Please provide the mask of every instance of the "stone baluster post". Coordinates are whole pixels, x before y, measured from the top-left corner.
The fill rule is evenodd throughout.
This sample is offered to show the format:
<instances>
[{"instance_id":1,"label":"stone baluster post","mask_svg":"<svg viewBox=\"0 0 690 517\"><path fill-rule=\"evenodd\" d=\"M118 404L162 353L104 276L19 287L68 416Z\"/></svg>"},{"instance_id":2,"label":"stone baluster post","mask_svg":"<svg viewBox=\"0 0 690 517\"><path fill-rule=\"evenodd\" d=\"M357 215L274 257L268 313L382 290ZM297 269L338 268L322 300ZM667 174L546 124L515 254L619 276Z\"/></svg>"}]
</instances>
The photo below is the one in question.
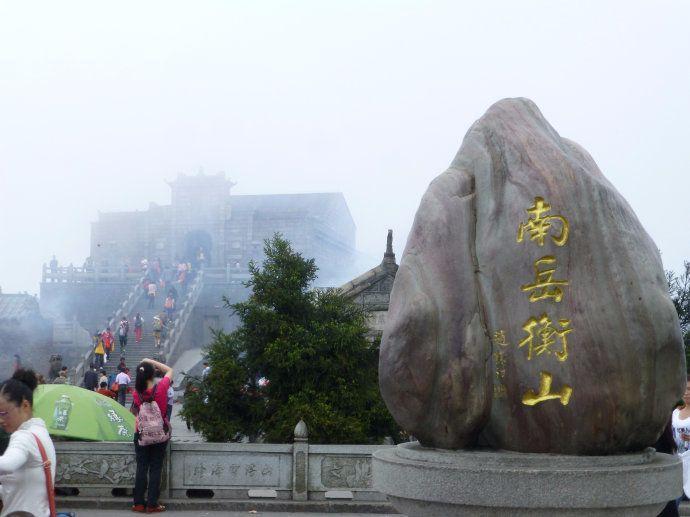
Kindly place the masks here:
<instances>
[{"instance_id":1,"label":"stone baluster post","mask_svg":"<svg viewBox=\"0 0 690 517\"><path fill-rule=\"evenodd\" d=\"M292 494L292 499L296 501L304 501L308 500L308 451L309 447L308 442L308 429L306 424L301 418L294 430L293 459Z\"/></svg>"}]
</instances>

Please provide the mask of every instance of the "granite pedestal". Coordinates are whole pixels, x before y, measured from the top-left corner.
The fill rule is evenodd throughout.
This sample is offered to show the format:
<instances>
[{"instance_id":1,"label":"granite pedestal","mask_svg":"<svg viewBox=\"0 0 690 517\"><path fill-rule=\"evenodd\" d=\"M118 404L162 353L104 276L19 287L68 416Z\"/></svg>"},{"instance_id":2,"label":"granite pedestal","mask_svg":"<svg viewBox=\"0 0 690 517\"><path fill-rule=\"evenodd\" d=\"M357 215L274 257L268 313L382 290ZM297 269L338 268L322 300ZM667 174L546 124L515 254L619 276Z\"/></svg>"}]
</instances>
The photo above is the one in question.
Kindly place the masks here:
<instances>
[{"instance_id":1,"label":"granite pedestal","mask_svg":"<svg viewBox=\"0 0 690 517\"><path fill-rule=\"evenodd\" d=\"M410 517L435 517L509 515L513 517L551 515L584 516L656 516L667 502L679 496L682 491L682 465L678 458L648 449L639 453L605 456L570 456L547 454L532 454L486 450L448 450L424 448L417 441L375 452L373 459L373 478L374 488L387 495L396 509Z\"/></svg>"}]
</instances>

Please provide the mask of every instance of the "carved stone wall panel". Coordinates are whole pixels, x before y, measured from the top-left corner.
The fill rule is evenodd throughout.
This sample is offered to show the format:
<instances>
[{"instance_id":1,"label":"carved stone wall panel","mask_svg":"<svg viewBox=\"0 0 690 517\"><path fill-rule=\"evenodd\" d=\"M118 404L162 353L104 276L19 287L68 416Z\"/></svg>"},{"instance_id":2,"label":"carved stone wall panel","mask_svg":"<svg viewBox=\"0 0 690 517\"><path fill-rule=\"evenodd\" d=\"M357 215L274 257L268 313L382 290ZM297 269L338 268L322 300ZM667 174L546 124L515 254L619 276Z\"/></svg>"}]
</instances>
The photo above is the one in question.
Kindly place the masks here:
<instances>
[{"instance_id":1,"label":"carved stone wall panel","mask_svg":"<svg viewBox=\"0 0 690 517\"><path fill-rule=\"evenodd\" d=\"M70 486L87 485L92 486L99 485L124 487L133 486L136 470L136 460L134 455L90 454L68 454L58 454L56 469L56 477L55 482L56 486Z\"/></svg>"},{"instance_id":2,"label":"carved stone wall panel","mask_svg":"<svg viewBox=\"0 0 690 517\"><path fill-rule=\"evenodd\" d=\"M236 486L259 487L280 487L281 460L280 456L266 455L248 455L244 454L220 455L196 454L185 454L183 461L183 481L185 486Z\"/></svg>"},{"instance_id":3,"label":"carved stone wall panel","mask_svg":"<svg viewBox=\"0 0 690 517\"><path fill-rule=\"evenodd\" d=\"M365 489L372 488L371 457L362 457L332 456L322 458L320 472L321 480L321 484L328 489L350 489L354 488Z\"/></svg>"}]
</instances>

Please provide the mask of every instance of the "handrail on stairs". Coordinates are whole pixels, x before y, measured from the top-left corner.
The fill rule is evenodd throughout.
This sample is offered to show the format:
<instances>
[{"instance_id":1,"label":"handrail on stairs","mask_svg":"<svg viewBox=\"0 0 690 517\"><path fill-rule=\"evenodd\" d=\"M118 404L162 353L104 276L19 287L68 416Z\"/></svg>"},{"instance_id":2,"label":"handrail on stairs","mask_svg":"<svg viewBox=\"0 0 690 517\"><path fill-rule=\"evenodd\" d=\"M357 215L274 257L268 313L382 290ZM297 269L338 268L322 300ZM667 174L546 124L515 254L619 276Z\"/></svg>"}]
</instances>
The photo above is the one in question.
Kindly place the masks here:
<instances>
[{"instance_id":1,"label":"handrail on stairs","mask_svg":"<svg viewBox=\"0 0 690 517\"><path fill-rule=\"evenodd\" d=\"M173 321L173 328L169 331L161 344L162 351L160 355L161 362L165 362L172 357L178 345L184 329L191 314L198 300L203 287L203 282L204 270L200 269L197 273L183 302L181 310L177 312L176 316Z\"/></svg>"},{"instance_id":2,"label":"handrail on stairs","mask_svg":"<svg viewBox=\"0 0 690 517\"><path fill-rule=\"evenodd\" d=\"M130 313L141 298L144 291L143 286L146 275L142 275L137 282L129 292L127 296L120 305L113 317L109 320L108 325L111 329L115 329L115 326L122 316ZM82 360L74 370L73 385L80 385L83 378L84 374L94 360L93 343L84 355Z\"/></svg>"}]
</instances>

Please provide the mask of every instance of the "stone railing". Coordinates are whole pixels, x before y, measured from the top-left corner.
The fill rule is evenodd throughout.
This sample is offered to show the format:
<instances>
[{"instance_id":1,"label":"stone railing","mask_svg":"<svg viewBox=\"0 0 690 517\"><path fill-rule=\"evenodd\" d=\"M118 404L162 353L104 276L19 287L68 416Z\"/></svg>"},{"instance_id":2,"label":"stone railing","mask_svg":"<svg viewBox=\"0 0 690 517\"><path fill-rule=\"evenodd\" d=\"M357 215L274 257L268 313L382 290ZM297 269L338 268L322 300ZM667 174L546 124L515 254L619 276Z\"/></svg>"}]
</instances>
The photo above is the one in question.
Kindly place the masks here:
<instances>
[{"instance_id":1,"label":"stone railing","mask_svg":"<svg viewBox=\"0 0 690 517\"><path fill-rule=\"evenodd\" d=\"M108 325L115 333L116 325L124 315L129 315L144 293L143 284L145 276L141 276L129 292L127 296L120 305L113 316L108 322ZM84 355L82 360L75 369L72 381L74 385L80 385L83 379L84 374L94 360L93 343L91 342L88 350Z\"/></svg>"},{"instance_id":2,"label":"stone railing","mask_svg":"<svg viewBox=\"0 0 690 517\"><path fill-rule=\"evenodd\" d=\"M205 277L208 282L221 283L226 283L240 285L250 279L252 277L247 270L230 266L225 267L227 268L204 268L205 273Z\"/></svg>"},{"instance_id":3,"label":"stone railing","mask_svg":"<svg viewBox=\"0 0 690 517\"><path fill-rule=\"evenodd\" d=\"M163 470L163 497L178 499L223 499L244 500L269 499L303 501L329 500L354 501L386 501L385 497L372 488L371 457L374 451L393 445L309 445L306 425L301 420L296 427L294 444L198 443L170 442ZM56 485L59 492L88 498L131 494L136 470L136 461L132 443L75 442L56 442L57 462Z\"/></svg>"},{"instance_id":4,"label":"stone railing","mask_svg":"<svg viewBox=\"0 0 690 517\"><path fill-rule=\"evenodd\" d=\"M131 283L141 276L141 272L132 272L114 267L80 267L71 265L67 266L60 266L52 268L44 263L42 269L42 282L69 283L119 282Z\"/></svg>"},{"instance_id":5,"label":"stone railing","mask_svg":"<svg viewBox=\"0 0 690 517\"><path fill-rule=\"evenodd\" d=\"M53 322L53 343L59 345L71 345L77 347L85 347L92 343L91 337L88 331L81 326L75 318L70 321L59 320Z\"/></svg>"},{"instance_id":6,"label":"stone railing","mask_svg":"<svg viewBox=\"0 0 690 517\"><path fill-rule=\"evenodd\" d=\"M131 283L141 276L142 272L131 272L116 268L98 267L59 266L54 269L43 263L42 272L42 282L47 283ZM246 269L244 269L229 266L224 268L203 268L209 281L241 285L252 277Z\"/></svg>"},{"instance_id":7,"label":"stone railing","mask_svg":"<svg viewBox=\"0 0 690 517\"><path fill-rule=\"evenodd\" d=\"M161 352L158 357L164 362L169 361L173 356L176 350L188 320L203 289L205 271L202 269L198 270L189 288L181 307L176 311L171 330L167 334L161 344Z\"/></svg>"}]
</instances>

